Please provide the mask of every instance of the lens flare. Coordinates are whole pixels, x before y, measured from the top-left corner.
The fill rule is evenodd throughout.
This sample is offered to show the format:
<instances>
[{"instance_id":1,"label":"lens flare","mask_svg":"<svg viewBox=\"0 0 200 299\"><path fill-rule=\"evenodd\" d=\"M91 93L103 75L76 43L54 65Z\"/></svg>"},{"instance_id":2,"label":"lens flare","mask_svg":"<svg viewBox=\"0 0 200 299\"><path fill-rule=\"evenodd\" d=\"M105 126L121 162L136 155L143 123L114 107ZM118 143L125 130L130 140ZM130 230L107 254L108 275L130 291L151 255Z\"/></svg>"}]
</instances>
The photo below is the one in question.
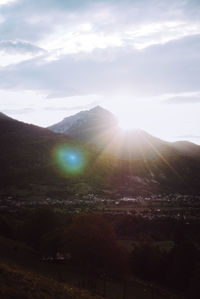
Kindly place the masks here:
<instances>
[{"instance_id":1,"label":"lens flare","mask_svg":"<svg viewBox=\"0 0 200 299\"><path fill-rule=\"evenodd\" d=\"M85 151L80 148L67 145L63 145L56 147L54 150L54 155L56 163L56 164L61 171L65 174L79 174L83 172L87 164L87 156L85 152Z\"/></svg>"}]
</instances>

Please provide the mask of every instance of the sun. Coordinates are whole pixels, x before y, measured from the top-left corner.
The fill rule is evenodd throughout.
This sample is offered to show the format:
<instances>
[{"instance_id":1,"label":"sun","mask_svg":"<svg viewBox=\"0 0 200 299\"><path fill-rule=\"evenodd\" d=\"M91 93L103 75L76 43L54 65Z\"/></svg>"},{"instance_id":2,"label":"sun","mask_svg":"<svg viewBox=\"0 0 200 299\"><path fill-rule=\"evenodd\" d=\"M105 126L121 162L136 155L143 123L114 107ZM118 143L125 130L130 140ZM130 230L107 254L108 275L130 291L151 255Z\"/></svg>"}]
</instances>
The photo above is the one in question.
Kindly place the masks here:
<instances>
[{"instance_id":1,"label":"sun","mask_svg":"<svg viewBox=\"0 0 200 299\"><path fill-rule=\"evenodd\" d=\"M127 130L136 129L137 127L137 126L133 118L126 114L127 115L118 115L118 119L119 127L123 130Z\"/></svg>"},{"instance_id":2,"label":"sun","mask_svg":"<svg viewBox=\"0 0 200 299\"><path fill-rule=\"evenodd\" d=\"M113 113L114 116L116 116L118 122L118 126L123 130L130 130L139 128L141 124L142 120L142 109L139 109L138 105L136 105L130 102L126 103L125 100L120 100L105 108L106 109L112 113Z\"/></svg>"}]
</instances>

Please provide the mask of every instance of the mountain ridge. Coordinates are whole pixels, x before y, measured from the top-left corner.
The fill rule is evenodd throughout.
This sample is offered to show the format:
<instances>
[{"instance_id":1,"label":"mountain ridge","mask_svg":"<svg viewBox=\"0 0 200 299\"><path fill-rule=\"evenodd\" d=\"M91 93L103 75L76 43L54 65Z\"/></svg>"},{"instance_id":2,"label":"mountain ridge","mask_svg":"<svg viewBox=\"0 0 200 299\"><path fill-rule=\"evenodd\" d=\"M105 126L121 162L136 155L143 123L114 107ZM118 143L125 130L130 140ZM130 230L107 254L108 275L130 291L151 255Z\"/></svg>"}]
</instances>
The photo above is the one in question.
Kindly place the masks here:
<instances>
[{"instance_id":1,"label":"mountain ridge","mask_svg":"<svg viewBox=\"0 0 200 299\"><path fill-rule=\"evenodd\" d=\"M57 124L48 127L48 129L56 133L60 133L65 134L81 142L92 143L109 153L111 153L120 158L127 159L150 158L165 154L166 155L181 154L192 155L194 154L200 157L200 146L186 141L169 142L153 136L144 130L138 129L134 129L127 131L120 130L116 117L109 111L99 106L97 106L90 110L82 111L74 115L65 118Z\"/></svg>"},{"instance_id":2,"label":"mountain ridge","mask_svg":"<svg viewBox=\"0 0 200 299\"><path fill-rule=\"evenodd\" d=\"M111 118L113 123L117 124L117 120L115 116L112 113L105 109L100 106L97 106L89 110L80 111L74 115L66 117L61 121L58 123L54 125L49 126L48 129L56 133L62 133L67 134L68 130L72 129L72 126L74 126L74 124L79 125L83 125L79 122L84 120L84 118L98 117L102 115L102 114L106 115L108 119Z\"/></svg>"},{"instance_id":3,"label":"mountain ridge","mask_svg":"<svg viewBox=\"0 0 200 299\"><path fill-rule=\"evenodd\" d=\"M142 155L130 160L128 154L121 159L116 156L116 152L108 151L92 144L88 142L81 142L63 134L54 133L47 129L28 124L9 118L0 119L0 159L1 169L0 180L1 192L22 196L21 194L26 194L30 197L37 195L45 197L54 196L64 198L77 193L83 184L85 189L97 194L104 194L107 192L112 197L129 196L151 194L159 194L162 192L179 192L200 193L200 188L199 184L200 176L200 158L189 155L171 147L161 142L160 148L152 149L152 145L146 148ZM84 171L78 175L72 175L69 173L64 173L58 166L55 157L55 153L60 147L66 149L71 148L81 150L86 158L87 162ZM126 143L123 139L125 149L127 152ZM129 137L127 134L127 141L130 146ZM138 146L134 145L137 152L140 144ZM103 130L109 124L109 120L108 123L104 125ZM106 131L110 137L110 132ZM149 155L149 150L151 150L151 155Z\"/></svg>"}]
</instances>

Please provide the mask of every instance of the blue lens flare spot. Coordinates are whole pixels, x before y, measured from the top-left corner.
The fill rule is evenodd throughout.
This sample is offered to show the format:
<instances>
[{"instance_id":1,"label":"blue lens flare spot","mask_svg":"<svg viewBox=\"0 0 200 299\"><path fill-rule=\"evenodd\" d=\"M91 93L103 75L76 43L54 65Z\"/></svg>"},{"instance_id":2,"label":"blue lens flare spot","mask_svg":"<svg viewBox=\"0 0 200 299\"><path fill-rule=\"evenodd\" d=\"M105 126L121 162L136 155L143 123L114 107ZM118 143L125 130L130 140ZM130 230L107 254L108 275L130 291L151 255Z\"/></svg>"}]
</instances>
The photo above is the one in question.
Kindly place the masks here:
<instances>
[{"instance_id":1,"label":"blue lens flare spot","mask_svg":"<svg viewBox=\"0 0 200 299\"><path fill-rule=\"evenodd\" d=\"M84 171L85 168L87 163L87 159L85 151L80 148L76 147L72 147L67 145L63 145L56 147L54 150L54 155L56 163L56 164L60 170L66 174L78 174Z\"/></svg>"}]
</instances>

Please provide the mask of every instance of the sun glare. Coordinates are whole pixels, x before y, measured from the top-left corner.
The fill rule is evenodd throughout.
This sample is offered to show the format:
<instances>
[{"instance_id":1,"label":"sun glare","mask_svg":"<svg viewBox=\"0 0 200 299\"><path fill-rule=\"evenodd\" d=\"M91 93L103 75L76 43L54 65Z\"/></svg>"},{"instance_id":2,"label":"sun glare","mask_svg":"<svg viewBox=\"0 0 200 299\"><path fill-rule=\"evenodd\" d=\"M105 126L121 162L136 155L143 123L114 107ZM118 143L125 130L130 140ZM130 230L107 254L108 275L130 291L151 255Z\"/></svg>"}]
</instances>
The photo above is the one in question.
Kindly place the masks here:
<instances>
[{"instance_id":1,"label":"sun glare","mask_svg":"<svg viewBox=\"0 0 200 299\"><path fill-rule=\"evenodd\" d=\"M130 117L126 115L122 115L118 117L119 127L123 130L128 130L135 129L137 126L133 119L133 118Z\"/></svg>"},{"instance_id":2,"label":"sun glare","mask_svg":"<svg viewBox=\"0 0 200 299\"><path fill-rule=\"evenodd\" d=\"M106 107L106 109L110 110L117 118L119 127L123 130L129 130L136 129L142 127L144 127L144 123L146 122L144 107L141 103L135 102L134 102L127 100L126 106L125 104L124 106L125 101L120 99L120 100L113 103L114 104L109 106L111 107Z\"/></svg>"},{"instance_id":3,"label":"sun glare","mask_svg":"<svg viewBox=\"0 0 200 299\"><path fill-rule=\"evenodd\" d=\"M122 101L116 105L112 108L110 108L112 112L116 115L118 119L119 127L124 130L141 129L149 131L155 131L156 128L157 130L158 124L158 119L160 122L160 117L161 113L158 113L158 108L153 105L152 102L148 102L143 100L144 101L127 101L126 105L124 105L125 101Z\"/></svg>"}]
</instances>

